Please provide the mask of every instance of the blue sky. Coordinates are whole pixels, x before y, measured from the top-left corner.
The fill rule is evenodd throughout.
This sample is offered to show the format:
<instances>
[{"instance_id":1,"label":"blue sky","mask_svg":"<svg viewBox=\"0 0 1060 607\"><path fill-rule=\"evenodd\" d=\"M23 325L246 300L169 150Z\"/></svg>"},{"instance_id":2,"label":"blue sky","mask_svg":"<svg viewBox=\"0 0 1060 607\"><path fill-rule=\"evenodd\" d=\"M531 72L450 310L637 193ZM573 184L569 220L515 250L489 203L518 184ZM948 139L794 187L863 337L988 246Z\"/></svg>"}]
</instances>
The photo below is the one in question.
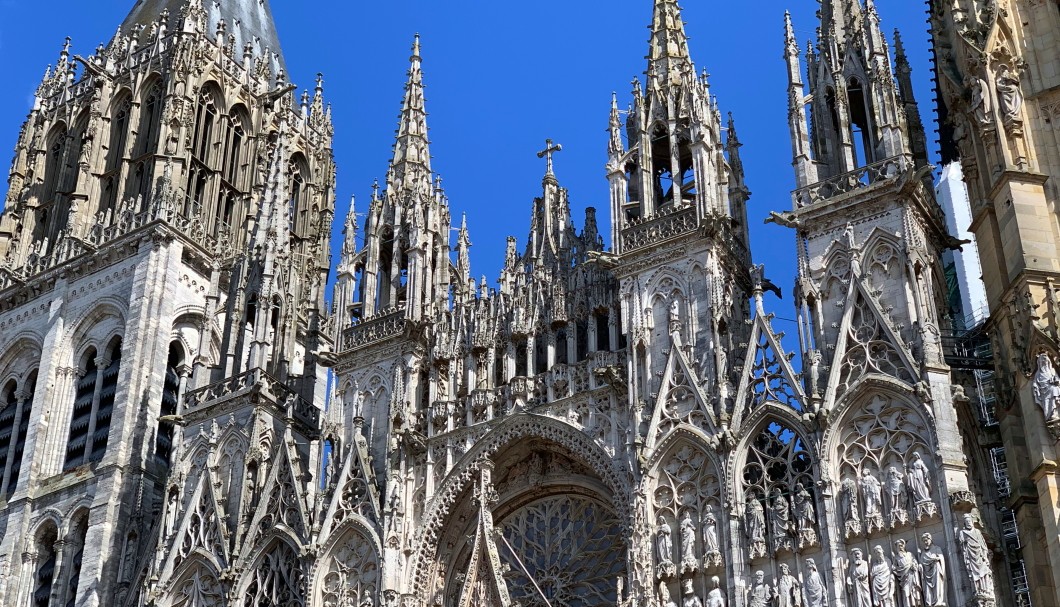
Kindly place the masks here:
<instances>
[{"instance_id":1,"label":"blue sky","mask_svg":"<svg viewBox=\"0 0 1060 607\"><path fill-rule=\"evenodd\" d=\"M545 162L535 156L549 137L565 146L555 159L557 178L570 192L575 224L581 226L585 206L598 207L604 234L609 234L608 193L604 170L611 91L617 91L622 108L630 101L631 80L645 71L652 0L536 0L532 2L501 2L481 0L396 0L376 3L363 0L271 0L292 82L311 88L317 72L324 72L326 97L334 106L339 199L336 237L352 194L366 207L373 179L386 176L413 34L421 33L434 169L442 175L456 224L466 211L472 240L472 272L495 283L503 258L505 237L511 233L525 243L533 198L540 195ZM817 27L817 0L747 0L740 2L685 0L682 4L693 57L698 69L707 69L723 112L734 113L752 197L748 209L754 258L785 291L785 301L770 304L781 318L793 318L790 290L794 277L794 233L762 222L770 210L788 210L793 180L787 122L785 66L783 60L783 12L790 9L803 47ZM86 55L111 36L135 0L53 0L46 2L0 0L0 51L7 59L3 71L8 93L0 97L0 150L12 150L44 68L55 61L65 36L72 36L75 52ZM887 36L899 27L911 57L923 119L930 124L934 119L925 4L919 0L876 0Z\"/></svg>"}]
</instances>

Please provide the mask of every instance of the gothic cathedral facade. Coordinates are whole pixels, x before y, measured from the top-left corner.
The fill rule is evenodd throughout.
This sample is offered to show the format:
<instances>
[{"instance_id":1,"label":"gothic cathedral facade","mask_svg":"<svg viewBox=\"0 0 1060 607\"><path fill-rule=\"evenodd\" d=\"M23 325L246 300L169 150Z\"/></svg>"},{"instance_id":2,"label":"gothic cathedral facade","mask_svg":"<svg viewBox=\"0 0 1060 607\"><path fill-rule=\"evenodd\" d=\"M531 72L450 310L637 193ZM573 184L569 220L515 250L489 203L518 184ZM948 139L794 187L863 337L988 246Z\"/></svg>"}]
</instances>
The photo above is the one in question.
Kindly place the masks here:
<instances>
[{"instance_id":1,"label":"gothic cathedral facade","mask_svg":"<svg viewBox=\"0 0 1060 607\"><path fill-rule=\"evenodd\" d=\"M447 197L431 167L420 42L414 42L395 146L384 186L375 188L362 223L350 208L327 303L335 193L331 114L321 82L299 98L289 82L267 1L140 0L111 43L82 58L63 46L56 69L47 71L18 141L0 228L0 604L22 607L531 607L841 607L991 607L1017 604L999 545L1001 509L980 462L982 445L946 356L942 251L955 246L933 192L927 144L900 38L892 54L872 0L823 0L818 38L803 52L789 17L784 26L794 178L792 205L769 218L791 229L797 244L798 353L788 351L765 303L773 285L752 259L740 139L691 57L677 0L654 0L647 72L635 82L627 112L612 99L608 145L610 247L590 207L576 228L567 192L552 171L553 144L525 244L511 237L497 286L472 279L467 222L454 231ZM1012 144L989 158L1029 162L1022 121L1000 112ZM1043 177L1026 166L1001 173L1025 194ZM1035 399L1060 397L1046 380ZM1043 533L1056 545L1056 525L1047 520Z\"/></svg>"}]
</instances>

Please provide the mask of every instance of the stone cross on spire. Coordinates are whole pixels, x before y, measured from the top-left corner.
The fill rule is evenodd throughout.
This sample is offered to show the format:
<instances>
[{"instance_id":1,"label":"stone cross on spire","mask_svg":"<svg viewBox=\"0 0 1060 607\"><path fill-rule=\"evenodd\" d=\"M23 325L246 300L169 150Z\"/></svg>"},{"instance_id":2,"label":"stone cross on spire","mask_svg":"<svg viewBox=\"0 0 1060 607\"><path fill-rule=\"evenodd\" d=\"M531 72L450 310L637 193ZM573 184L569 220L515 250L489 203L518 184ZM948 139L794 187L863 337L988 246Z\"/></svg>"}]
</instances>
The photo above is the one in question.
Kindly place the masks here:
<instances>
[{"instance_id":1,"label":"stone cross on spire","mask_svg":"<svg viewBox=\"0 0 1060 607\"><path fill-rule=\"evenodd\" d=\"M562 151L562 145L554 143L552 139L546 139L546 148L543 150L537 153L538 158L546 158L546 176L553 176L553 154Z\"/></svg>"}]
</instances>

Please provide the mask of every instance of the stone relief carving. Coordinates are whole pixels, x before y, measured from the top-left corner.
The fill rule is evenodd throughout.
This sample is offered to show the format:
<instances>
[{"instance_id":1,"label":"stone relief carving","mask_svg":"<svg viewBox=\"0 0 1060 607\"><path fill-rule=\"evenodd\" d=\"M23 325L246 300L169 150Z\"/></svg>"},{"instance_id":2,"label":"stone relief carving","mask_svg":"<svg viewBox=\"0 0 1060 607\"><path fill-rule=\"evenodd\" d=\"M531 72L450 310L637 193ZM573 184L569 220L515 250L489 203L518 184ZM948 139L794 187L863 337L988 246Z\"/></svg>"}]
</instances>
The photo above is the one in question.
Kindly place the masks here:
<instances>
[{"instance_id":1,"label":"stone relief carving","mask_svg":"<svg viewBox=\"0 0 1060 607\"><path fill-rule=\"evenodd\" d=\"M323 578L322 589L323 603L324 607L337 607L373 605L379 589L379 558L372 544L359 533L350 532L329 557L326 561L327 572Z\"/></svg>"},{"instance_id":2,"label":"stone relief carving","mask_svg":"<svg viewBox=\"0 0 1060 607\"><path fill-rule=\"evenodd\" d=\"M1020 85L1020 80L1018 74L1009 68L1008 64L1000 64L997 68L996 85L999 107L1002 117L1006 122L1019 121L1024 100Z\"/></svg>"}]
</instances>

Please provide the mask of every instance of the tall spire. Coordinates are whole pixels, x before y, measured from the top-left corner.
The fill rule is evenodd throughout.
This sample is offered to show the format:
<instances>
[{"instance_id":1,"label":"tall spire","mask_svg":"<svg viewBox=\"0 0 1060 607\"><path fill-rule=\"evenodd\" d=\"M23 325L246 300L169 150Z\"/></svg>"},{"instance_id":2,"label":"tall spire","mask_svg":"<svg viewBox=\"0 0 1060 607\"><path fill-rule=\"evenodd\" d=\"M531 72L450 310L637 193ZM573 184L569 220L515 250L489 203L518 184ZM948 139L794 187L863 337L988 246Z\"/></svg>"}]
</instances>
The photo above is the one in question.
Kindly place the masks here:
<instances>
[{"instance_id":1,"label":"tall spire","mask_svg":"<svg viewBox=\"0 0 1060 607\"><path fill-rule=\"evenodd\" d=\"M650 79L655 78L669 82L676 82L684 73L695 72L690 56L687 38L681 16L681 10L676 0L655 0L649 55L649 64L647 74Z\"/></svg>"},{"instance_id":2,"label":"tall spire","mask_svg":"<svg viewBox=\"0 0 1060 607\"><path fill-rule=\"evenodd\" d=\"M203 33L213 36L223 20L227 32L236 37L236 48L243 48L250 45L256 55L274 54L280 68L286 69L275 24L270 6L269 0L224 0L220 2L191 0L205 9L207 23ZM175 19L183 14L183 10L190 0L138 0L119 28L124 35L136 37L143 31L147 31L165 15Z\"/></svg>"},{"instance_id":3,"label":"tall spire","mask_svg":"<svg viewBox=\"0 0 1060 607\"><path fill-rule=\"evenodd\" d=\"M424 89L419 34L415 35L403 104L400 116L390 175L387 184L388 189L401 189L429 191L431 183L431 171L429 145L424 96Z\"/></svg>"}]
</instances>

